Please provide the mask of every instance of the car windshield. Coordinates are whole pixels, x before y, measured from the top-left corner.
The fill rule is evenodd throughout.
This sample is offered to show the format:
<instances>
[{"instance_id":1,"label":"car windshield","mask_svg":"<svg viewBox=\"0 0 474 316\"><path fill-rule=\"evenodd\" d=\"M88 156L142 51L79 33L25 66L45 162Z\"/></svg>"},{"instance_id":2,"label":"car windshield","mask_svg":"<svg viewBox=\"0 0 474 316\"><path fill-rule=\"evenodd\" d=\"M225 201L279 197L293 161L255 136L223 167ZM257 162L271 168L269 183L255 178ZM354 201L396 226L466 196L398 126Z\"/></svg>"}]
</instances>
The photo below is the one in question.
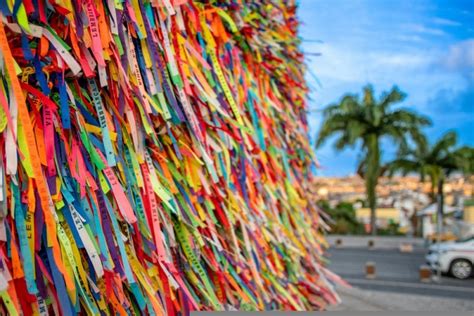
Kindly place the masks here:
<instances>
[{"instance_id":1,"label":"car windshield","mask_svg":"<svg viewBox=\"0 0 474 316\"><path fill-rule=\"evenodd\" d=\"M474 236L469 236L471 237L463 238L456 240L456 243L462 243L467 242L473 240L474 240Z\"/></svg>"}]
</instances>

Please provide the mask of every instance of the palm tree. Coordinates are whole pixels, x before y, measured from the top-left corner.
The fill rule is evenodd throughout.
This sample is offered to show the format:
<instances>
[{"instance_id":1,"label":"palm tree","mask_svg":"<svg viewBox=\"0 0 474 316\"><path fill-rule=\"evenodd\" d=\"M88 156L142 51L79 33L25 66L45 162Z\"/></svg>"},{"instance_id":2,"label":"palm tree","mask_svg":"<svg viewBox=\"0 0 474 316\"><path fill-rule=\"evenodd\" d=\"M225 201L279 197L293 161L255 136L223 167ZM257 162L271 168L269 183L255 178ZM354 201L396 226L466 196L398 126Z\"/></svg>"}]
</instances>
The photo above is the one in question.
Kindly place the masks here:
<instances>
[{"instance_id":1,"label":"palm tree","mask_svg":"<svg viewBox=\"0 0 474 316\"><path fill-rule=\"evenodd\" d=\"M438 205L437 216L437 242L439 246L441 240L442 226L443 219L444 193L443 188L445 179L453 172L461 172L465 174L474 174L474 148L465 146L456 149L457 137L456 133L451 131L446 133L437 141L431 146L423 135L415 139L415 147L407 147L401 148L397 159L387 164L387 171L391 177L395 172L401 172L405 175L412 172L418 173L423 182L427 175L431 181L432 198L434 199L434 194L435 188L437 188L436 199ZM438 268L437 273L439 278L441 272Z\"/></svg>"},{"instance_id":2,"label":"palm tree","mask_svg":"<svg viewBox=\"0 0 474 316\"><path fill-rule=\"evenodd\" d=\"M419 173L422 182L428 176L431 183L432 198L438 201L438 208L439 216L442 216L443 212L444 195L443 190L444 182L447 177L454 172L460 172L466 174L470 174L474 173L474 148L466 146L458 148L456 146L457 140L457 136L455 132L451 131L445 134L437 141L430 145L425 136L421 135L415 139L415 146L409 146L401 148L396 159L386 165L386 169L389 176L393 176L394 173L400 172L404 175L411 173ZM435 196L435 189L437 191Z\"/></svg>"},{"instance_id":3,"label":"palm tree","mask_svg":"<svg viewBox=\"0 0 474 316\"><path fill-rule=\"evenodd\" d=\"M381 141L385 136L391 139L399 146L406 147L408 135L415 138L420 135L420 127L430 124L429 119L406 109L393 109L393 105L404 100L405 94L396 87L392 88L390 92L384 93L378 101L375 100L372 87L368 84L363 90L364 94L362 100L356 95L345 95L339 103L329 105L324 111L323 123L316 142L316 147L320 147L328 138L336 135L335 149L341 150L347 147L354 147L361 143L363 156L359 169L365 180L366 191L368 203L371 210L371 234L376 235L376 188L381 172Z\"/></svg>"}]
</instances>

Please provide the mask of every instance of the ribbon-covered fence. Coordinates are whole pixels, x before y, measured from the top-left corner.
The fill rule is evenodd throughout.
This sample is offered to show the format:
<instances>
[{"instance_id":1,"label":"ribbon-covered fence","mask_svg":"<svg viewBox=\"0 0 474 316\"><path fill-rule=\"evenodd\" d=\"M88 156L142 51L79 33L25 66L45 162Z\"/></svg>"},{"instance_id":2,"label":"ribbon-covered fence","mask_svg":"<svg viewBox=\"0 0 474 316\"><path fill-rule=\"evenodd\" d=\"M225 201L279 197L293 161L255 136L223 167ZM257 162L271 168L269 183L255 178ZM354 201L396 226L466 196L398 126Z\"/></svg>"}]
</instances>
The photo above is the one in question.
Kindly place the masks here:
<instances>
[{"instance_id":1,"label":"ribbon-covered fence","mask_svg":"<svg viewBox=\"0 0 474 316\"><path fill-rule=\"evenodd\" d=\"M308 201L308 186L313 158L307 135L306 102L303 56L298 47L296 5L293 1L228 0L216 1L149 0L0 0L0 314L166 315L187 314L193 310L321 309L337 299L328 280L336 278L323 267L324 238L318 213Z\"/></svg>"}]
</instances>

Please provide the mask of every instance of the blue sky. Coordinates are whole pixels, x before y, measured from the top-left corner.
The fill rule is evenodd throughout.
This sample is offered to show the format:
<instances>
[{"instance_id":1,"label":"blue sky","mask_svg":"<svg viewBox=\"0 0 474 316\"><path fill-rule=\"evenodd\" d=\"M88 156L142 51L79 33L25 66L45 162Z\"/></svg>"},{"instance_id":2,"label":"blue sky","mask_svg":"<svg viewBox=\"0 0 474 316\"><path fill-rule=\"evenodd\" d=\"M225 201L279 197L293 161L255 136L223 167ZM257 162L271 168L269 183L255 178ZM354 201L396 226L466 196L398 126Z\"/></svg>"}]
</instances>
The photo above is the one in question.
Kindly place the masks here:
<instances>
[{"instance_id":1,"label":"blue sky","mask_svg":"<svg viewBox=\"0 0 474 316\"><path fill-rule=\"evenodd\" d=\"M397 84L408 96L401 106L411 108L432 118L433 126L424 131L432 141L448 130L457 130L460 144L474 145L474 1L464 0L425 1L421 0L300 0L298 13L301 21L300 35L303 39L302 49L307 53L307 65L317 78L309 74L307 78L312 90L309 103L309 118L313 140L321 124L321 108L338 100L346 93L359 93L364 85L369 82L373 84L377 95ZM355 171L359 151L349 149L339 153L333 150L333 141L329 141L315 152L322 166L317 174L330 176L351 174ZM385 159L389 159L396 151L389 142L384 142L383 150ZM319 52L321 56L313 56Z\"/></svg>"}]
</instances>

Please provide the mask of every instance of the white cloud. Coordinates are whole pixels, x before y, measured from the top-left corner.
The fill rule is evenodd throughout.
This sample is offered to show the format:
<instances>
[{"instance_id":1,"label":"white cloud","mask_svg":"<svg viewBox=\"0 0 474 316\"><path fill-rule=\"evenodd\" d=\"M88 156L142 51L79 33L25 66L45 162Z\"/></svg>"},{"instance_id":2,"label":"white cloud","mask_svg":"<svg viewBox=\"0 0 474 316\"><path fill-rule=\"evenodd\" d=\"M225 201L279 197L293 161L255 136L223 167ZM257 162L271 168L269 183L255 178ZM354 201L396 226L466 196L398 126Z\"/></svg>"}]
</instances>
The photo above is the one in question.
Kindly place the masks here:
<instances>
[{"instance_id":1,"label":"white cloud","mask_svg":"<svg viewBox=\"0 0 474 316\"><path fill-rule=\"evenodd\" d=\"M460 26L463 24L457 21L452 20L443 18L434 18L433 21L435 24L447 26Z\"/></svg>"},{"instance_id":2,"label":"white cloud","mask_svg":"<svg viewBox=\"0 0 474 316\"><path fill-rule=\"evenodd\" d=\"M338 80L341 82L358 82L370 80L376 81L382 76L389 74L393 76L401 73L410 71L428 66L434 60L439 57L435 56L433 51L429 53L422 51L396 51L380 48L376 50L362 46L354 45L347 47L343 44L327 44L311 45L308 50L322 52L320 57L311 58L310 68L323 80L323 87L327 80Z\"/></svg>"},{"instance_id":3,"label":"white cloud","mask_svg":"<svg viewBox=\"0 0 474 316\"><path fill-rule=\"evenodd\" d=\"M410 23L402 25L402 28L409 32L411 32L428 35L441 36L446 35L446 32L440 29L428 27L422 24L414 23Z\"/></svg>"},{"instance_id":4,"label":"white cloud","mask_svg":"<svg viewBox=\"0 0 474 316\"><path fill-rule=\"evenodd\" d=\"M448 70L461 73L469 79L474 79L474 39L470 39L455 44L449 47L448 52L442 58L440 62L442 66L443 66Z\"/></svg>"},{"instance_id":5,"label":"white cloud","mask_svg":"<svg viewBox=\"0 0 474 316\"><path fill-rule=\"evenodd\" d=\"M373 66L394 67L400 67L409 68L420 67L426 65L429 61L429 55L427 59L426 55L418 53L408 53L386 52L378 53L369 54L370 62L375 64Z\"/></svg>"},{"instance_id":6,"label":"white cloud","mask_svg":"<svg viewBox=\"0 0 474 316\"><path fill-rule=\"evenodd\" d=\"M424 38L418 35L411 34L409 35L404 34L400 34L395 36L396 39L401 41L418 43L422 42L424 39Z\"/></svg>"}]
</instances>

